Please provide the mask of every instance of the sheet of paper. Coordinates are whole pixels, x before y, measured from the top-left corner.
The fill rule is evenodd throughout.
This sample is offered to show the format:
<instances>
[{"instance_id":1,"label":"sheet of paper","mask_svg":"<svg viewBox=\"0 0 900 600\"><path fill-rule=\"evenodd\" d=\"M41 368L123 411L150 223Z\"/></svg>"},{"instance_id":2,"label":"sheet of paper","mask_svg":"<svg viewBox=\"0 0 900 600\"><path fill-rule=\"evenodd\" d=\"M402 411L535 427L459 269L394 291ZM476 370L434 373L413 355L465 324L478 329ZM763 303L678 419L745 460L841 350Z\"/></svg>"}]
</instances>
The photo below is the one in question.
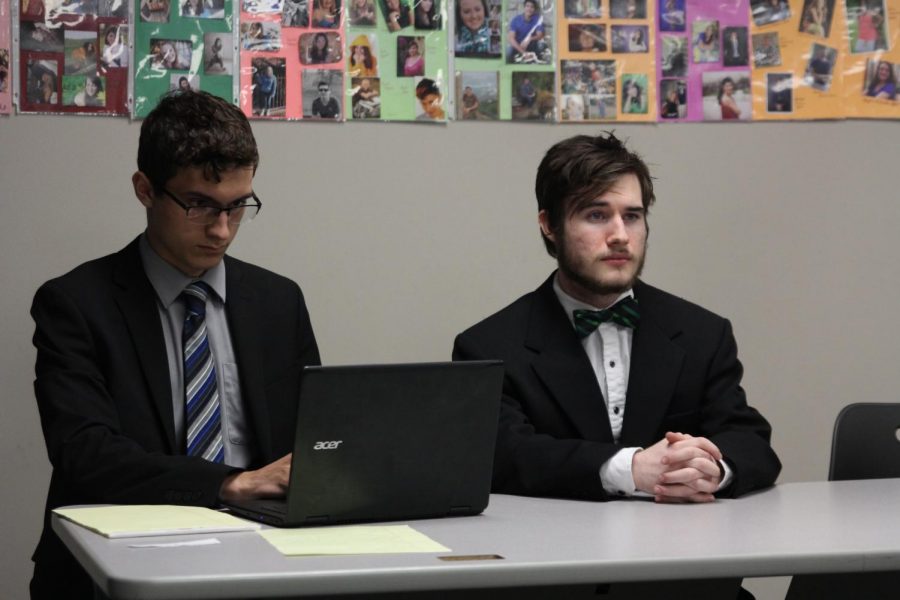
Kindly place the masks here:
<instances>
[{"instance_id":1,"label":"sheet of paper","mask_svg":"<svg viewBox=\"0 0 900 600\"><path fill-rule=\"evenodd\" d=\"M227 514L203 507L164 505L116 505L95 507L55 509L53 512L86 528L110 538L140 537L166 535L238 531L249 531L259 529L259 525Z\"/></svg>"},{"instance_id":2,"label":"sheet of paper","mask_svg":"<svg viewBox=\"0 0 900 600\"><path fill-rule=\"evenodd\" d=\"M353 526L291 529L267 529L259 533L280 552L287 556L316 555L385 554L392 553L426 553L449 552L450 550L407 525L389 526L379 526Z\"/></svg>"}]
</instances>

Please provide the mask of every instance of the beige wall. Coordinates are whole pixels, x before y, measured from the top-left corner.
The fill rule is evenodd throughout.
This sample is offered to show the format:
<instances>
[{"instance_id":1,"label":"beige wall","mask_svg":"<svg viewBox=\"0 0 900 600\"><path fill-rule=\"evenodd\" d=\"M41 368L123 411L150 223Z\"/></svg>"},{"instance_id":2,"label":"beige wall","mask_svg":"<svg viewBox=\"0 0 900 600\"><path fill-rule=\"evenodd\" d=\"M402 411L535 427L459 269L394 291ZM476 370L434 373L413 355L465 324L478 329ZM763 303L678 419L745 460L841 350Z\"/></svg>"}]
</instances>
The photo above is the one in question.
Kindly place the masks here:
<instances>
[{"instance_id":1,"label":"beige wall","mask_svg":"<svg viewBox=\"0 0 900 600\"><path fill-rule=\"evenodd\" d=\"M897 400L900 320L895 313L900 292L897 122L775 124L620 126L616 130L646 157L657 179L658 204L651 213L650 253L644 279L732 318L746 372L745 383L751 401L773 422L775 445L785 465L780 482L826 478L831 427L838 410L848 402ZM534 172L544 150L561 138L599 127L456 123L448 127L373 124L255 124L263 158L254 187L266 206L238 237L232 253L296 279L305 291L325 362L446 360L456 333L539 284L554 266L539 242L532 188ZM0 451L3 455L2 530L6 536L0 575L0 598L23 598L31 569L29 558L38 535L49 470L32 391L34 353L28 309L37 285L89 259L117 250L142 230L143 214L130 189L139 125L112 119L21 116L0 120L0 371L5 407L0 423Z\"/></svg>"}]
</instances>

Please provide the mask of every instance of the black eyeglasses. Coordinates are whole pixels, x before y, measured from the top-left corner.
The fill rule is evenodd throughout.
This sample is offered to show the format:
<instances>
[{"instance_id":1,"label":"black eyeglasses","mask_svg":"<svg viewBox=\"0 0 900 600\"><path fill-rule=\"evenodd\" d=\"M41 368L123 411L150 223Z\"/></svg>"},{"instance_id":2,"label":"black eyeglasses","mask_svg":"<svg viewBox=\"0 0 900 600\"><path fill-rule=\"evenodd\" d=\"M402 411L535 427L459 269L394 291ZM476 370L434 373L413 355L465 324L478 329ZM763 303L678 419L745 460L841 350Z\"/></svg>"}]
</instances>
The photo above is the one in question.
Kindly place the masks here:
<instances>
[{"instance_id":1,"label":"black eyeglasses","mask_svg":"<svg viewBox=\"0 0 900 600\"><path fill-rule=\"evenodd\" d=\"M179 206L184 209L187 219L194 222L206 225L215 223L222 212L226 212L228 223L233 224L241 224L251 221L258 213L262 205L261 201L255 193L251 192L250 196L238 200L225 208L211 203L186 204L169 191L163 187L163 192Z\"/></svg>"}]
</instances>

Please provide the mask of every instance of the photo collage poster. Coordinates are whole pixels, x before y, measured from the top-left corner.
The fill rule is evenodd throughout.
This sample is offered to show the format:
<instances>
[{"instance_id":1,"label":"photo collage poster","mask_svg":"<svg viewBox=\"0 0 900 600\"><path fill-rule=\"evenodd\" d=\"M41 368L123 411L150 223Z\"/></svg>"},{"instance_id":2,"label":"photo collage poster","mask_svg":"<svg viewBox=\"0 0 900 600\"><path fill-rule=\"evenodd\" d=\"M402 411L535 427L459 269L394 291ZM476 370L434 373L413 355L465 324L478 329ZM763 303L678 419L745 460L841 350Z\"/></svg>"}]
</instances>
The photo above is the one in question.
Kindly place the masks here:
<instances>
[{"instance_id":1,"label":"photo collage poster","mask_svg":"<svg viewBox=\"0 0 900 600\"><path fill-rule=\"evenodd\" d=\"M349 120L409 121L447 123L449 105L447 0L347 0L346 14L347 24L346 80L345 85Z\"/></svg>"},{"instance_id":2,"label":"photo collage poster","mask_svg":"<svg viewBox=\"0 0 900 600\"><path fill-rule=\"evenodd\" d=\"M843 94L843 62L846 54L845 23L843 0L751 0L751 48L753 68L753 119L760 120L834 119L844 117Z\"/></svg>"},{"instance_id":3,"label":"photo collage poster","mask_svg":"<svg viewBox=\"0 0 900 600\"><path fill-rule=\"evenodd\" d=\"M455 68L455 119L462 120L530 120L555 122L557 118L556 91L556 7L553 0L456 0L453 38L452 42Z\"/></svg>"},{"instance_id":4,"label":"photo collage poster","mask_svg":"<svg viewBox=\"0 0 900 600\"><path fill-rule=\"evenodd\" d=\"M128 43L129 32L127 0L21 0L19 6L19 84L18 110L24 113L52 113L128 115L129 56Z\"/></svg>"},{"instance_id":5,"label":"photo collage poster","mask_svg":"<svg viewBox=\"0 0 900 600\"><path fill-rule=\"evenodd\" d=\"M751 70L749 55L749 0L720 0L714 3L703 0L656 0L658 13L657 47L658 51L658 122L691 121L729 121L750 120L752 115Z\"/></svg>"},{"instance_id":6,"label":"photo collage poster","mask_svg":"<svg viewBox=\"0 0 900 600\"><path fill-rule=\"evenodd\" d=\"M240 107L250 119L310 119L337 122L344 120L343 93L343 71L345 42L341 0L240 0Z\"/></svg>"},{"instance_id":7,"label":"photo collage poster","mask_svg":"<svg viewBox=\"0 0 900 600\"><path fill-rule=\"evenodd\" d=\"M558 20L560 65L559 107L561 121L589 121L651 122L656 120L655 65L655 0L564 0L563 10Z\"/></svg>"},{"instance_id":8,"label":"photo collage poster","mask_svg":"<svg viewBox=\"0 0 900 600\"><path fill-rule=\"evenodd\" d=\"M845 2L846 36L847 52L844 57L843 102L843 114L852 118L900 118L900 94L897 89L900 84L900 3L890 0L835 0Z\"/></svg>"},{"instance_id":9,"label":"photo collage poster","mask_svg":"<svg viewBox=\"0 0 900 600\"><path fill-rule=\"evenodd\" d=\"M12 60L10 32L10 0L0 0L0 115L10 115L12 106L11 98L12 76Z\"/></svg>"},{"instance_id":10,"label":"photo collage poster","mask_svg":"<svg viewBox=\"0 0 900 600\"><path fill-rule=\"evenodd\" d=\"M143 118L155 107L161 95L173 89L200 89L235 103L234 82L236 63L234 32L234 0L134 0L134 117Z\"/></svg>"}]
</instances>

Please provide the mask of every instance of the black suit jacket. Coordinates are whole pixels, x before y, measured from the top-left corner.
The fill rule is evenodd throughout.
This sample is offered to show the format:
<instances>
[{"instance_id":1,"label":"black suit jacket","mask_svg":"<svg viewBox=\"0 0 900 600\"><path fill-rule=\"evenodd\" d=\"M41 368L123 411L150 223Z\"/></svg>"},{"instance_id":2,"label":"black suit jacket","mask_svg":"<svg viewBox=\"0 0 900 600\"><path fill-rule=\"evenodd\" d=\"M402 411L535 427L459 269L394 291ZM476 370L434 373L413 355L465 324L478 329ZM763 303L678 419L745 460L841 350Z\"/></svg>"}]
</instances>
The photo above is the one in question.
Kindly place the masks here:
<instances>
[{"instance_id":1,"label":"black suit jacket","mask_svg":"<svg viewBox=\"0 0 900 600\"><path fill-rule=\"evenodd\" d=\"M153 289L143 269L136 240L119 253L86 263L65 275L44 284L36 294L31 311L36 324L34 343L37 349L35 391L52 471L42 536L34 556L36 567L32 589L55 583L67 573L84 585L90 584L49 526L49 510L64 505L94 503L161 503L215 506L221 483L235 468L184 455L184 441L175 438L172 400L165 343ZM256 442L251 469L262 466L292 451L299 378L301 367L321 362L302 293L294 282L250 264L226 256L226 315L236 356L245 411ZM70 588L61 597L74 597Z\"/></svg>"},{"instance_id":2,"label":"black suit jacket","mask_svg":"<svg viewBox=\"0 0 900 600\"><path fill-rule=\"evenodd\" d=\"M493 488L495 492L602 500L607 498L599 477L599 467L623 447L647 447L662 439L668 430L707 437L718 446L734 473L733 483L719 494L736 496L774 483L781 465L769 443L771 428L762 415L748 406L740 384L742 368L729 322L698 306L638 281L633 288L641 309L641 325L634 331L624 419L619 442L615 443L596 375L571 323L553 291L553 275L541 287L456 337L453 359L502 359L506 372L495 458Z\"/></svg>"}]
</instances>

